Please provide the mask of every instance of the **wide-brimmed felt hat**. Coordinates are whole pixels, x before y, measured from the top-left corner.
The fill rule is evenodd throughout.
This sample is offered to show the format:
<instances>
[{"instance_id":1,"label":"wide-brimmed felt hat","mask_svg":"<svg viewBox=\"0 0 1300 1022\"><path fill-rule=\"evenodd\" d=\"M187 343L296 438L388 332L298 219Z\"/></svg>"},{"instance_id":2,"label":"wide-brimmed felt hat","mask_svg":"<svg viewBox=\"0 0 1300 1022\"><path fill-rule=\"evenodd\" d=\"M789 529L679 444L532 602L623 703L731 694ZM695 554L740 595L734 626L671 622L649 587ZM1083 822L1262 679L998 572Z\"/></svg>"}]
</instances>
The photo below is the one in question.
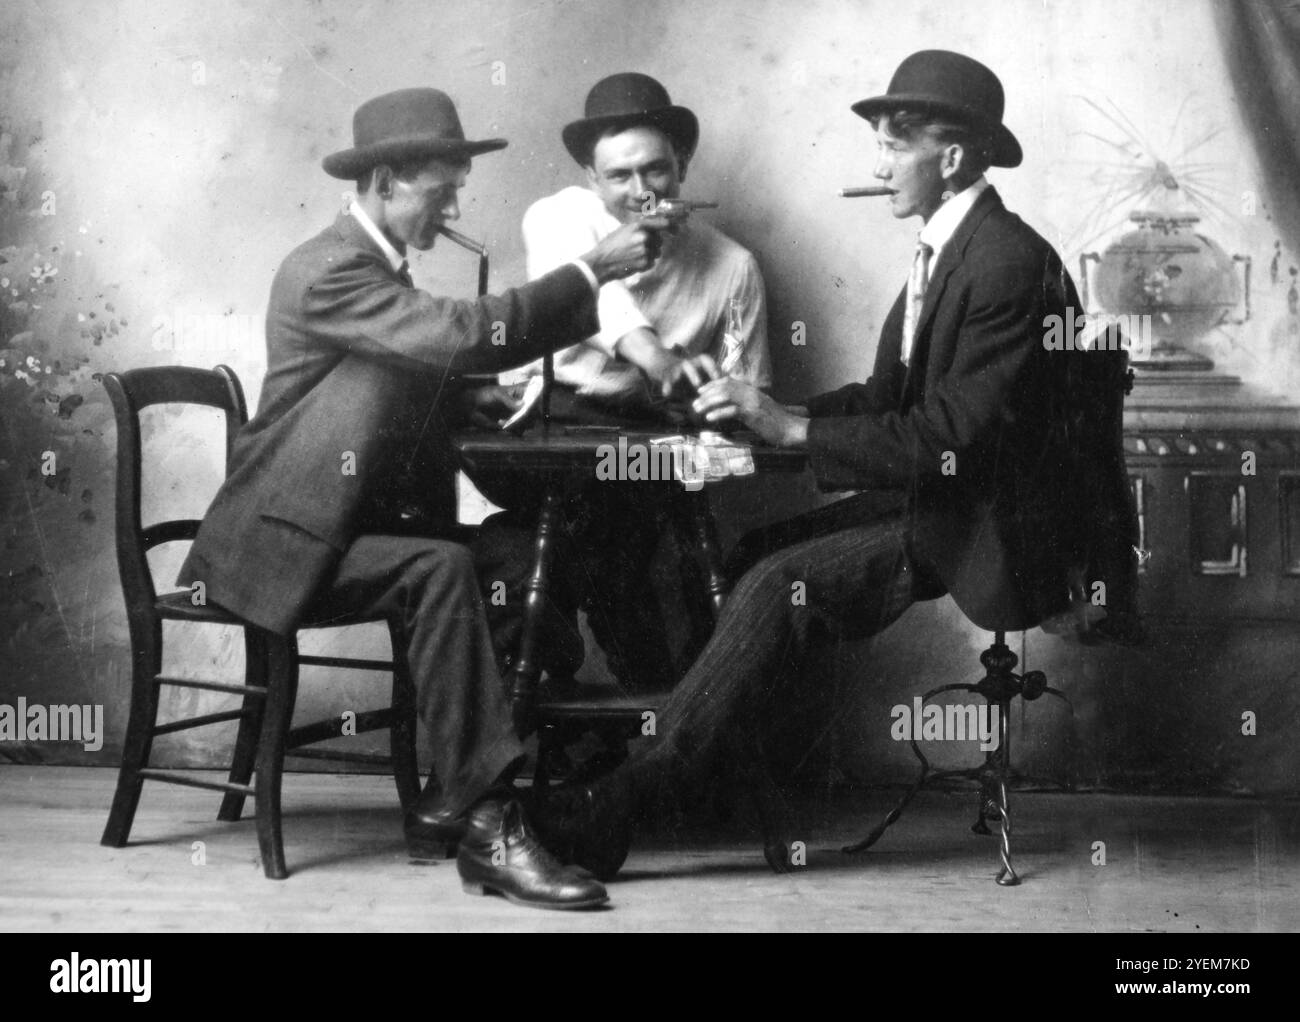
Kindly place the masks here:
<instances>
[{"instance_id":1,"label":"wide-brimmed felt hat","mask_svg":"<svg viewBox=\"0 0 1300 1022\"><path fill-rule=\"evenodd\" d=\"M988 136L992 145L991 163L995 166L1014 167L1022 163L1023 155L1019 142L1002 123L1005 103L1004 90L998 77L983 64L962 54L941 50L927 50L915 53L905 59L894 73L886 94L862 100L852 105L852 111L869 120L903 109L913 109L940 115L968 126Z\"/></svg>"},{"instance_id":2,"label":"wide-brimmed felt hat","mask_svg":"<svg viewBox=\"0 0 1300 1022\"><path fill-rule=\"evenodd\" d=\"M697 118L690 109L672 104L668 92L658 81L644 74L630 72L608 76L592 87L586 99L584 118L566 125L562 131L563 143L570 154L580 165L590 161L592 142L608 129L619 129L640 125L651 125L664 131L687 156L693 153L698 141L699 129Z\"/></svg>"},{"instance_id":3,"label":"wide-brimmed felt hat","mask_svg":"<svg viewBox=\"0 0 1300 1022\"><path fill-rule=\"evenodd\" d=\"M431 88L411 88L387 93L367 101L356 110L353 119L353 148L327 155L322 162L323 170L337 178L354 180L377 164L405 162L412 159L442 157L461 159L504 148L508 143L503 138L467 142L452 99L441 91Z\"/></svg>"}]
</instances>

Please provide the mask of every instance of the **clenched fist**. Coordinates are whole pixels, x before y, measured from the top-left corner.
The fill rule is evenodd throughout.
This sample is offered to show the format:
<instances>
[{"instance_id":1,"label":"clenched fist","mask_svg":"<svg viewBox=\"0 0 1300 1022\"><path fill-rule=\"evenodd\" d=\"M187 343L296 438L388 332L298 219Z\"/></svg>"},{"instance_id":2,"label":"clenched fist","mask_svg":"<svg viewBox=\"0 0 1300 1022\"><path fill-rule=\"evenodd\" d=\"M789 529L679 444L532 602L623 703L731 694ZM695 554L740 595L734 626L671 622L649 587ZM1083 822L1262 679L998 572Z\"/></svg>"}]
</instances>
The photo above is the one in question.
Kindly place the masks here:
<instances>
[{"instance_id":1,"label":"clenched fist","mask_svg":"<svg viewBox=\"0 0 1300 1022\"><path fill-rule=\"evenodd\" d=\"M590 251L581 257L591 267L599 283L620 279L650 268L658 258L661 248L661 233L671 226L665 217L649 216L621 226L603 239Z\"/></svg>"}]
</instances>

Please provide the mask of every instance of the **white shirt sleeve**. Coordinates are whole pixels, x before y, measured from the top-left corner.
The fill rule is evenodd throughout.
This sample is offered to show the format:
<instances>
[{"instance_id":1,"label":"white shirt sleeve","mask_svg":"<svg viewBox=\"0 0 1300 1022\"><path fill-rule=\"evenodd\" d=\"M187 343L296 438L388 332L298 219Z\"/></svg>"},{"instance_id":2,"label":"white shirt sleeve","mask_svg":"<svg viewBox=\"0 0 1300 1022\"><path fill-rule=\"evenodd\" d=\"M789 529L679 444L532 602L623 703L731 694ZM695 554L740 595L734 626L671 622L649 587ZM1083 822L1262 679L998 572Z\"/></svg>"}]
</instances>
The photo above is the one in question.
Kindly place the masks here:
<instances>
[{"instance_id":1,"label":"white shirt sleeve","mask_svg":"<svg viewBox=\"0 0 1300 1022\"><path fill-rule=\"evenodd\" d=\"M535 279L591 250L612 229L603 221L603 208L586 201L581 191L575 188L566 190L535 202L524 215L522 226L529 280ZM585 341L612 358L617 340L635 329L652 327L639 310L631 293L622 281L612 281L599 286L598 311L600 330Z\"/></svg>"},{"instance_id":2,"label":"white shirt sleeve","mask_svg":"<svg viewBox=\"0 0 1300 1022\"><path fill-rule=\"evenodd\" d=\"M763 389L771 385L771 370L767 328L767 315L764 283L755 259L749 254L732 295L741 301L741 333L739 338L742 354L740 365L731 375Z\"/></svg>"},{"instance_id":3,"label":"white shirt sleeve","mask_svg":"<svg viewBox=\"0 0 1300 1022\"><path fill-rule=\"evenodd\" d=\"M579 258L570 259L566 265L573 265L583 274L592 290L594 297L599 298L599 291L600 285L594 272L585 260Z\"/></svg>"}]
</instances>

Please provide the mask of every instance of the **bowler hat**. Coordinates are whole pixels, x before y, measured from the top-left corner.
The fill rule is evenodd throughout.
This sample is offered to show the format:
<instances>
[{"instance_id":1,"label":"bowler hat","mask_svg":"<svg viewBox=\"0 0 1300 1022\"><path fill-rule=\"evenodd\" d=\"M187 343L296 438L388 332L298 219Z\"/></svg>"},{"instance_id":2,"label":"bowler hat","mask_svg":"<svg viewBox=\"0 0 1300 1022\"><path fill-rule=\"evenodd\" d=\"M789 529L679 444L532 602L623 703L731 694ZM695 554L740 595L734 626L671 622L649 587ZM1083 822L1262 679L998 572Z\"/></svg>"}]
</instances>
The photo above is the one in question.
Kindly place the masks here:
<instances>
[{"instance_id":1,"label":"bowler hat","mask_svg":"<svg viewBox=\"0 0 1300 1022\"><path fill-rule=\"evenodd\" d=\"M995 166L1014 167L1021 163L1023 156L1020 144L1002 123L1005 101L1003 87L995 74L980 62L959 53L941 50L927 50L912 54L901 63L893 75L886 94L862 100L852 105L852 111L869 120L902 109L915 109L947 117L987 135L992 143L991 163Z\"/></svg>"},{"instance_id":2,"label":"bowler hat","mask_svg":"<svg viewBox=\"0 0 1300 1022\"><path fill-rule=\"evenodd\" d=\"M566 125L561 132L564 145L575 160L584 165L590 160L592 142L608 129L621 129L638 125L650 125L663 130L686 156L692 154L698 141L698 122L693 112L684 107L673 105L665 88L655 79L641 73L621 73L606 77L594 85L586 98L584 118Z\"/></svg>"},{"instance_id":3,"label":"bowler hat","mask_svg":"<svg viewBox=\"0 0 1300 1022\"><path fill-rule=\"evenodd\" d=\"M357 108L353 118L353 148L327 155L322 162L323 169L333 177L353 180L379 163L396 163L419 158L447 157L460 159L503 148L508 144L503 138L467 142L452 100L443 92L430 88L410 88L385 94L367 101Z\"/></svg>"}]
</instances>

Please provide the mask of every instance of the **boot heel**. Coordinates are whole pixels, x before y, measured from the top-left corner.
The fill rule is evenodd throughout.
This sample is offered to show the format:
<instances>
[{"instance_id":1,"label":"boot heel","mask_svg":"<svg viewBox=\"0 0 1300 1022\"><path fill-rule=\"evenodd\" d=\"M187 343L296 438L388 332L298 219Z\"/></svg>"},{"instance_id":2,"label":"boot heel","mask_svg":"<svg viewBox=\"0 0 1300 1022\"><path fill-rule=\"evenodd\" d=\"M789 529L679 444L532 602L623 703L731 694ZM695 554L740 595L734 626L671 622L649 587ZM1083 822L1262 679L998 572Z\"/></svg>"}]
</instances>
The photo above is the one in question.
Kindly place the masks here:
<instances>
[{"instance_id":1,"label":"boot heel","mask_svg":"<svg viewBox=\"0 0 1300 1022\"><path fill-rule=\"evenodd\" d=\"M462 888L463 892L470 895L484 896L488 893L486 887L481 883L462 879Z\"/></svg>"}]
</instances>

